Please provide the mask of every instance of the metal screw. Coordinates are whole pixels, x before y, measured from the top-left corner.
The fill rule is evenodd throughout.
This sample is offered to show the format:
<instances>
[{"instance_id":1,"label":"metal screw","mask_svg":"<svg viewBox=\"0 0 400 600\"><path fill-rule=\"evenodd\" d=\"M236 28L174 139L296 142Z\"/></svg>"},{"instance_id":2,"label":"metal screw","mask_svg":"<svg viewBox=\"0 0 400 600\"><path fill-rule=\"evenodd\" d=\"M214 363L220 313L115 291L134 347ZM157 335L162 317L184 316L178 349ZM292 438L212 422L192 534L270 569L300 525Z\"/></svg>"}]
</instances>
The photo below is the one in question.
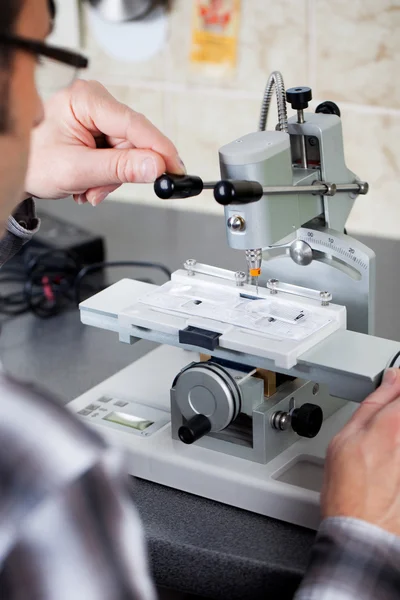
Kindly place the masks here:
<instances>
[{"instance_id":1,"label":"metal screw","mask_svg":"<svg viewBox=\"0 0 400 600\"><path fill-rule=\"evenodd\" d=\"M247 277L245 272L241 271L239 271L235 273L235 276L236 284L238 287L243 286L246 281Z\"/></svg>"},{"instance_id":2,"label":"metal screw","mask_svg":"<svg viewBox=\"0 0 400 600\"><path fill-rule=\"evenodd\" d=\"M323 306L329 306L329 300L331 299L331 295L329 292L325 291L324 292L320 292L321 304Z\"/></svg>"},{"instance_id":3,"label":"metal screw","mask_svg":"<svg viewBox=\"0 0 400 600\"><path fill-rule=\"evenodd\" d=\"M313 387L313 388L312 392L314 396L318 394L320 388L319 384L315 384Z\"/></svg>"},{"instance_id":4,"label":"metal screw","mask_svg":"<svg viewBox=\"0 0 400 600\"><path fill-rule=\"evenodd\" d=\"M310 146L316 146L317 142L317 138L313 136L309 137L308 141Z\"/></svg>"},{"instance_id":5,"label":"metal screw","mask_svg":"<svg viewBox=\"0 0 400 600\"><path fill-rule=\"evenodd\" d=\"M275 287L279 284L279 280L275 279L270 279L268 282L270 289L270 294L277 294L278 292L277 288Z\"/></svg>"},{"instance_id":6,"label":"metal screw","mask_svg":"<svg viewBox=\"0 0 400 600\"><path fill-rule=\"evenodd\" d=\"M364 195L368 193L369 187L368 183L366 182L358 182L359 184L359 194Z\"/></svg>"},{"instance_id":7,"label":"metal screw","mask_svg":"<svg viewBox=\"0 0 400 600\"><path fill-rule=\"evenodd\" d=\"M277 430L284 431L288 430L291 425L291 417L289 413L281 411L276 411L278 412L273 413L270 420L271 427Z\"/></svg>"},{"instance_id":8,"label":"metal screw","mask_svg":"<svg viewBox=\"0 0 400 600\"><path fill-rule=\"evenodd\" d=\"M192 269L196 266L197 262L195 259L187 259L184 264L184 268L188 271L188 275L190 276L194 276L195 274L194 270Z\"/></svg>"},{"instance_id":9,"label":"metal screw","mask_svg":"<svg viewBox=\"0 0 400 600\"><path fill-rule=\"evenodd\" d=\"M227 222L228 228L232 230L233 231L242 231L246 228L246 224L244 219L240 216L238 215L234 215L229 218Z\"/></svg>"},{"instance_id":10,"label":"metal screw","mask_svg":"<svg viewBox=\"0 0 400 600\"><path fill-rule=\"evenodd\" d=\"M333 196L336 194L337 188L336 184L334 183L325 182L326 188L326 192L325 190L324 195L329 196Z\"/></svg>"}]
</instances>

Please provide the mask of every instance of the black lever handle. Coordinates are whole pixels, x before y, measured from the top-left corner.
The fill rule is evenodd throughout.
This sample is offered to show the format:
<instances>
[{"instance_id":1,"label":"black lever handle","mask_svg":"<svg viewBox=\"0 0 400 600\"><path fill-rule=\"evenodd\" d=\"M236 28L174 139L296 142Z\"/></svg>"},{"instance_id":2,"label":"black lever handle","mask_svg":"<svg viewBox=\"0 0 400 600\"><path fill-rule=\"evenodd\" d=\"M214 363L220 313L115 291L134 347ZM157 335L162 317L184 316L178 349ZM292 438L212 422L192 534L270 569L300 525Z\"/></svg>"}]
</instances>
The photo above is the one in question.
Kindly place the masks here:
<instances>
[{"instance_id":1,"label":"black lever handle","mask_svg":"<svg viewBox=\"0 0 400 600\"><path fill-rule=\"evenodd\" d=\"M210 432L211 430L211 423L209 419L205 416L201 414L198 414L188 420L186 424L181 426L178 431L178 435L181 441L187 444L191 444Z\"/></svg>"},{"instance_id":2,"label":"black lever handle","mask_svg":"<svg viewBox=\"0 0 400 600\"><path fill-rule=\"evenodd\" d=\"M204 185L202 180L199 176L185 175L176 175L167 173L157 178L154 184L154 189L155 193L158 197L163 199L180 198L185 198L199 195L203 191Z\"/></svg>"},{"instance_id":3,"label":"black lever handle","mask_svg":"<svg viewBox=\"0 0 400 600\"><path fill-rule=\"evenodd\" d=\"M214 192L214 197L217 202L222 205L225 206L232 204L248 204L259 200L263 195L263 188L260 183L253 181L229 180L222 180L215 185Z\"/></svg>"}]
</instances>

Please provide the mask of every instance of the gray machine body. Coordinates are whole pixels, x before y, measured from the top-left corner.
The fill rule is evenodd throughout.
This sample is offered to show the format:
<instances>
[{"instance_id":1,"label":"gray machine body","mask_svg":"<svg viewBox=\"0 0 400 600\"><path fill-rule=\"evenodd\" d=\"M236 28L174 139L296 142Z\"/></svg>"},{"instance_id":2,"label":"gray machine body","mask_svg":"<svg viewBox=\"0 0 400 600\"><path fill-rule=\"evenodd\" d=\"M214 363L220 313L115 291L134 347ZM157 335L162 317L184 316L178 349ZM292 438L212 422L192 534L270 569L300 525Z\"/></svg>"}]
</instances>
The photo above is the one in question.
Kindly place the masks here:
<instances>
[{"instance_id":1,"label":"gray machine body","mask_svg":"<svg viewBox=\"0 0 400 600\"><path fill-rule=\"evenodd\" d=\"M348 313L348 328L353 331L374 334L375 290L375 255L369 248L344 233L345 225L355 199L353 194L339 193L332 197L309 194L289 195L266 195L257 202L241 205L228 205L225 209L226 227L228 243L232 248L244 250L262 247L263 251L262 283L269 279L277 279L286 283L331 292L335 303L345 305ZM266 186L283 185L303 186L311 184L315 181L342 183L353 183L358 179L345 165L341 119L335 115L317 114L306 112L304 123L297 123L295 117L288 120L288 134L278 131L266 131L249 134L221 148L219 155L222 177L257 181ZM289 250L296 239L305 241L312 252L312 262L306 265L295 263ZM234 216L240 216L245 223L244 231L231 231L227 221ZM307 149L308 169L300 166L301 143L303 138Z\"/></svg>"},{"instance_id":2,"label":"gray machine body","mask_svg":"<svg viewBox=\"0 0 400 600\"><path fill-rule=\"evenodd\" d=\"M344 405L345 401L329 396L326 386L316 386L310 382L298 379L286 382L278 391L269 398L264 398L263 381L255 376L247 377L245 373L228 367L224 369L226 374L236 381L239 389L239 395L235 397L228 392L223 378L205 378L198 374L198 364L185 369L177 378L171 390L171 429L173 439L179 440L178 429L191 417L197 414L203 414L210 419L212 426L211 432L196 442L200 446L263 464L267 463L298 440L298 436L290 427L285 431L274 430L272 426L272 417L277 411L288 412L310 401L310 396L323 410L324 418L328 418ZM197 393L197 406L192 405L193 392Z\"/></svg>"},{"instance_id":3,"label":"gray machine body","mask_svg":"<svg viewBox=\"0 0 400 600\"><path fill-rule=\"evenodd\" d=\"M228 244L234 249L243 250L263 248L261 286L271 279L330 293L335 303L346 305L348 330L372 335L374 326L375 255L369 248L345 234L345 224L354 202L354 194L340 193L333 197L310 194L266 195L254 203L225 206L225 215ZM261 131L244 136L221 148L219 155L222 178L256 181L265 186L296 186L309 185L316 181L340 183L354 183L358 178L345 166L341 120L335 115L306 113L304 123L298 123L294 117L288 121L288 133L280 131ZM277 410L289 411L294 404L301 405L311 401L321 407L325 420L344 405L344 400L335 397L332 386L318 386L318 395L313 394L312 368L309 372L311 382L298 378L279 387L271 398L260 398L260 403L253 407L250 419L240 419L240 411L232 399L228 402L224 393L217 398L214 380L211 387L206 382L195 410L190 402L191 388L175 385L171 390L171 422L173 439L178 439L178 430L186 420L195 414L204 414L212 420L213 426L210 433L196 442L202 446L258 462L265 463L294 443L299 437L292 431L274 431L271 426L271 419ZM233 217L240 217L245 225L241 231L233 231L229 225ZM305 146L307 155L307 169L300 157ZM294 253L293 243L303 242ZM307 252L307 260L302 260L302 249ZM344 352L344 348L337 348L337 352ZM349 366L354 358L349 356ZM226 418L221 420L221 410Z\"/></svg>"},{"instance_id":4,"label":"gray machine body","mask_svg":"<svg viewBox=\"0 0 400 600\"><path fill-rule=\"evenodd\" d=\"M293 186L309 185L318 179L329 182L352 183L358 179L345 165L341 122L338 116L305 113L306 121L302 124L296 123L294 118L289 120L288 133L277 131L264 131L248 134L221 148L219 154L221 178L257 181L265 186ZM257 202L241 205L228 205L225 209L226 224L232 216L239 216L245 221L245 228L241 231L232 231L227 225L227 234L228 244L233 248L243 250L267 247L277 243L289 234L293 233L301 226L323 215L325 224L331 229L342 232L354 202L354 195L342 193L332 198L310 194L266 195ZM300 165L298 157L300 140L304 135L309 161L309 168L305 169Z\"/></svg>"}]
</instances>

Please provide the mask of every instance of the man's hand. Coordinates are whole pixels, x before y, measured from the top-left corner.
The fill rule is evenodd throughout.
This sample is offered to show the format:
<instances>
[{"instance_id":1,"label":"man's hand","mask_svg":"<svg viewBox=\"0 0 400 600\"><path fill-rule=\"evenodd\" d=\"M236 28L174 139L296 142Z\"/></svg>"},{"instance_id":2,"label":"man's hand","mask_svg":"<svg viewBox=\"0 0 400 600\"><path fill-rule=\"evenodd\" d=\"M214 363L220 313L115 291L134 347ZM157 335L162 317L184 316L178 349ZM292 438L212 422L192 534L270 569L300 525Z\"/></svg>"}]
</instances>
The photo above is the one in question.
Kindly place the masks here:
<instances>
[{"instance_id":1,"label":"man's hand","mask_svg":"<svg viewBox=\"0 0 400 600\"><path fill-rule=\"evenodd\" d=\"M29 195L44 198L61 198L72 195L79 204L87 201L96 206L110 193L124 183L151 182L165 171L183 175L185 168L174 145L141 114L137 113L113 98L101 84L79 80L67 89L55 95L46 105L44 122L33 132L29 165L25 189Z\"/></svg>"},{"instance_id":2,"label":"man's hand","mask_svg":"<svg viewBox=\"0 0 400 600\"><path fill-rule=\"evenodd\" d=\"M400 535L400 369L391 369L386 372L381 386L362 403L346 426L331 442L328 452L321 503L323 517L343 516L352 517L363 520L378 526L393 534Z\"/></svg>"}]
</instances>

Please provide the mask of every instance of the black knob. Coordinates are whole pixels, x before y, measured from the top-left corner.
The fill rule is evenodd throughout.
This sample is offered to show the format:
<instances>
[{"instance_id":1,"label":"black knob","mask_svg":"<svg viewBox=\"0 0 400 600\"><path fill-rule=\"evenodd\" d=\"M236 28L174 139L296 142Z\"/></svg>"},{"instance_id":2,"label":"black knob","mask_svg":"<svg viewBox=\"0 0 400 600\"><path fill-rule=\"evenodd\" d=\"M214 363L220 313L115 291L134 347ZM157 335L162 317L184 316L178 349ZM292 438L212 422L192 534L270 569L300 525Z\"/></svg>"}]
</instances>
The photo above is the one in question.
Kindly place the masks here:
<instances>
[{"instance_id":1,"label":"black knob","mask_svg":"<svg viewBox=\"0 0 400 600\"><path fill-rule=\"evenodd\" d=\"M178 435L181 441L186 444L191 444L205 435L211 431L211 423L209 419L205 415L199 414L191 418L186 424L181 426L178 431Z\"/></svg>"},{"instance_id":2,"label":"black knob","mask_svg":"<svg viewBox=\"0 0 400 600\"><path fill-rule=\"evenodd\" d=\"M227 180L222 180L215 185L214 192L214 199L220 204L224 206L231 204L247 204L259 200L263 195L263 188L260 183L253 181Z\"/></svg>"},{"instance_id":3,"label":"black knob","mask_svg":"<svg viewBox=\"0 0 400 600\"><path fill-rule=\"evenodd\" d=\"M291 104L292 108L295 110L302 110L308 107L308 103L312 98L312 92L311 88L307 87L295 87L287 90L286 95L287 102Z\"/></svg>"},{"instance_id":4,"label":"black knob","mask_svg":"<svg viewBox=\"0 0 400 600\"><path fill-rule=\"evenodd\" d=\"M163 199L180 198L185 198L199 195L203 190L203 182L201 178L197 176L165 174L156 179L154 186L155 193L158 197Z\"/></svg>"},{"instance_id":5,"label":"black knob","mask_svg":"<svg viewBox=\"0 0 400 600\"><path fill-rule=\"evenodd\" d=\"M340 118L341 114L339 107L334 102L330 101L325 101L318 105L315 111L316 113L331 114L337 115Z\"/></svg>"},{"instance_id":6,"label":"black knob","mask_svg":"<svg viewBox=\"0 0 400 600\"><path fill-rule=\"evenodd\" d=\"M311 438L315 437L320 431L323 421L323 412L320 406L309 403L305 403L300 407L292 411L291 416L291 424L294 431L302 437Z\"/></svg>"}]
</instances>

